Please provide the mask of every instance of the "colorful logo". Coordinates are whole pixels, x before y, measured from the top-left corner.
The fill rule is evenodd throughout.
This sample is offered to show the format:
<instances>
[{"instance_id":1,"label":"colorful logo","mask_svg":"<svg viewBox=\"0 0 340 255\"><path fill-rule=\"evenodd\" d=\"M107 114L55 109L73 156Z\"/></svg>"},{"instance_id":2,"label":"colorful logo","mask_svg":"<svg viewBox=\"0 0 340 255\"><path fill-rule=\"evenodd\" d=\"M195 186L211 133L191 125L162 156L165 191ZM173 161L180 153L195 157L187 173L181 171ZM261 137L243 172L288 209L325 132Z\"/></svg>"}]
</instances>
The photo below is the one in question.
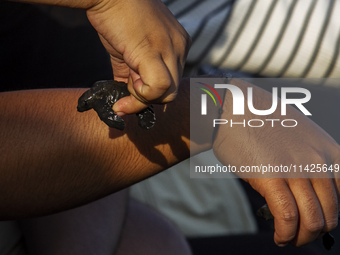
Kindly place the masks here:
<instances>
[{"instance_id":1,"label":"colorful logo","mask_svg":"<svg viewBox=\"0 0 340 255\"><path fill-rule=\"evenodd\" d=\"M200 82L196 82L203 85L210 89L217 97L219 101L221 106L222 106L222 102L220 97L215 89L211 86L207 84ZM216 101L214 97L210 91L204 88L198 87L197 88L202 90L204 91L211 97L215 104L216 107L217 105Z\"/></svg>"},{"instance_id":2,"label":"colorful logo","mask_svg":"<svg viewBox=\"0 0 340 255\"><path fill-rule=\"evenodd\" d=\"M216 90L211 86L207 84L200 82L196 82L198 83L206 87L207 88L201 87L196 87L199 89L207 93L212 99L216 107L217 105L217 103L213 94L215 94L215 95L219 101L220 105L221 106L222 106L222 102L220 97ZM207 99L206 94L202 94L201 99L201 113L202 115L206 115L207 113ZM208 91L211 90L212 92Z\"/></svg>"}]
</instances>

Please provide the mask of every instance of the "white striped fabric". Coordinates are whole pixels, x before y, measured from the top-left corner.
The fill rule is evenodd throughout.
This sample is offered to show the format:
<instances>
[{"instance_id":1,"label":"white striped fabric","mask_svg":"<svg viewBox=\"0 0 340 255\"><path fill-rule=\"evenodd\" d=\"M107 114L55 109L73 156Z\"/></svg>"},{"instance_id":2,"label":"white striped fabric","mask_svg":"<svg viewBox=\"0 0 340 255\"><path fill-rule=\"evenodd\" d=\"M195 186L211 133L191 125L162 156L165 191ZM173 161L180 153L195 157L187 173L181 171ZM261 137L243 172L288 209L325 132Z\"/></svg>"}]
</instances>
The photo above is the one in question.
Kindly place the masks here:
<instances>
[{"instance_id":1,"label":"white striped fabric","mask_svg":"<svg viewBox=\"0 0 340 255\"><path fill-rule=\"evenodd\" d=\"M340 77L340 0L197 0L167 0L166 4L193 38L193 44L188 57L188 63L196 65L207 64L220 68L243 71L257 75L281 77Z\"/></svg>"}]
</instances>

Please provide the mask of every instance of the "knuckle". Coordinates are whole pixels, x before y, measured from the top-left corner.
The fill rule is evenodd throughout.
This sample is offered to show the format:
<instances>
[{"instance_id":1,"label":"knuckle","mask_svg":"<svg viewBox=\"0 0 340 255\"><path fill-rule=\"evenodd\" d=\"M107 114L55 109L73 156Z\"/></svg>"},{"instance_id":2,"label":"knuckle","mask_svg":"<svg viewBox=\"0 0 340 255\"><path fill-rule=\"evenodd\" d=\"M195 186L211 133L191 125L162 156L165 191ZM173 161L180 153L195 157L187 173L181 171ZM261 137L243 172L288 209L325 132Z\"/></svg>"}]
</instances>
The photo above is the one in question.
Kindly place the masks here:
<instances>
[{"instance_id":1,"label":"knuckle","mask_svg":"<svg viewBox=\"0 0 340 255\"><path fill-rule=\"evenodd\" d=\"M327 162L327 161L324 156L325 155L320 154L320 153L315 151L313 152L312 152L310 156L313 161L313 162L322 164L323 163Z\"/></svg>"},{"instance_id":2,"label":"knuckle","mask_svg":"<svg viewBox=\"0 0 340 255\"><path fill-rule=\"evenodd\" d=\"M324 226L324 221L320 219L321 220L318 220L311 222L305 226L305 228L308 232L313 233L318 233L322 231L325 225Z\"/></svg>"},{"instance_id":3,"label":"knuckle","mask_svg":"<svg viewBox=\"0 0 340 255\"><path fill-rule=\"evenodd\" d=\"M192 39L188 33L186 33L185 36L185 40L186 50L188 51L192 44Z\"/></svg>"},{"instance_id":4,"label":"knuckle","mask_svg":"<svg viewBox=\"0 0 340 255\"><path fill-rule=\"evenodd\" d=\"M154 94L157 94L162 95L166 92L168 91L171 86L171 80L164 77L162 79L158 79L158 80L157 84L156 82L149 84L149 91Z\"/></svg>"},{"instance_id":5,"label":"knuckle","mask_svg":"<svg viewBox=\"0 0 340 255\"><path fill-rule=\"evenodd\" d=\"M149 101L160 100L161 100L163 95L168 91L171 85L171 82L167 80L163 80L163 81L155 83L147 83L146 87L141 94L142 97Z\"/></svg>"},{"instance_id":6,"label":"knuckle","mask_svg":"<svg viewBox=\"0 0 340 255\"><path fill-rule=\"evenodd\" d=\"M185 62L185 60L188 54L190 48L192 44L192 40L190 36L189 36L187 32L175 39L172 39L172 44L174 48L176 53L180 55L183 60L181 61Z\"/></svg>"},{"instance_id":7,"label":"knuckle","mask_svg":"<svg viewBox=\"0 0 340 255\"><path fill-rule=\"evenodd\" d=\"M331 231L337 228L338 224L338 220L337 217L333 220L328 220L325 222L325 226L324 231L327 232Z\"/></svg>"},{"instance_id":8,"label":"knuckle","mask_svg":"<svg viewBox=\"0 0 340 255\"><path fill-rule=\"evenodd\" d=\"M154 84L154 88L161 92L165 92L171 87L172 83L171 79L169 77L165 76L163 77L161 78L163 79L159 79L157 83Z\"/></svg>"},{"instance_id":9,"label":"knuckle","mask_svg":"<svg viewBox=\"0 0 340 255\"><path fill-rule=\"evenodd\" d=\"M176 42L175 40L176 44L175 43L176 47L178 45L184 47L182 46L186 47L190 47L192 42L191 38L187 32L185 30L184 33L180 36L178 36Z\"/></svg>"},{"instance_id":10,"label":"knuckle","mask_svg":"<svg viewBox=\"0 0 340 255\"><path fill-rule=\"evenodd\" d=\"M141 40L137 43L137 47L141 49L147 49L151 48L154 43L154 41L152 37L153 36L148 35L144 35L146 36L143 36Z\"/></svg>"},{"instance_id":11,"label":"knuckle","mask_svg":"<svg viewBox=\"0 0 340 255\"><path fill-rule=\"evenodd\" d=\"M297 212L294 210L290 210L288 209L283 212L282 213L280 217L282 218L280 219L286 222L294 222L298 221L298 217L299 217Z\"/></svg>"}]
</instances>

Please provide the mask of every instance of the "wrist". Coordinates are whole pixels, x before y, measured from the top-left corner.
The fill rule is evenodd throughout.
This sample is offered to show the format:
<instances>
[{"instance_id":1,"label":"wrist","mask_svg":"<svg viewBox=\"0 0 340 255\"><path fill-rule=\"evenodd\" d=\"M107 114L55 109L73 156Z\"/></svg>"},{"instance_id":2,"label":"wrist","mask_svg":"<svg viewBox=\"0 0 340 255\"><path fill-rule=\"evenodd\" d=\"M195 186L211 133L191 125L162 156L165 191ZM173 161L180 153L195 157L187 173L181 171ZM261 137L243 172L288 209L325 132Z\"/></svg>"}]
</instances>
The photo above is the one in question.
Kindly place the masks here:
<instances>
[{"instance_id":1,"label":"wrist","mask_svg":"<svg viewBox=\"0 0 340 255\"><path fill-rule=\"evenodd\" d=\"M221 78L223 77L215 77L203 76L201 77L191 79L190 106L190 150L192 155L211 149L213 146L218 129L214 125L214 121L220 119L223 111L223 101L225 100L227 89L215 89L213 84L227 84L231 81L229 77Z\"/></svg>"}]
</instances>

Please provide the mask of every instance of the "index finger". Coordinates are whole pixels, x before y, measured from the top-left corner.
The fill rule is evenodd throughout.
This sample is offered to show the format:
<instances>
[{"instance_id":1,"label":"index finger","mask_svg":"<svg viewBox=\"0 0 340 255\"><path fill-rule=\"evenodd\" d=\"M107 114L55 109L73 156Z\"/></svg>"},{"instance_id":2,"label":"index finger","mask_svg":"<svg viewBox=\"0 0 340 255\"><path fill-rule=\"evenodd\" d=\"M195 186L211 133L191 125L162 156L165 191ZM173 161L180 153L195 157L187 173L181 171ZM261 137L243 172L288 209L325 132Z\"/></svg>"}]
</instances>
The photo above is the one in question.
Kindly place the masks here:
<instances>
[{"instance_id":1,"label":"index finger","mask_svg":"<svg viewBox=\"0 0 340 255\"><path fill-rule=\"evenodd\" d=\"M296 204L295 199L289 187L284 179L271 179L264 184L266 192L262 194L261 189L259 191L265 199L271 212L274 217L274 227L275 225L274 241L277 245L282 247L286 245L294 239L296 235L298 228L298 224L299 218L298 209Z\"/></svg>"}]
</instances>

